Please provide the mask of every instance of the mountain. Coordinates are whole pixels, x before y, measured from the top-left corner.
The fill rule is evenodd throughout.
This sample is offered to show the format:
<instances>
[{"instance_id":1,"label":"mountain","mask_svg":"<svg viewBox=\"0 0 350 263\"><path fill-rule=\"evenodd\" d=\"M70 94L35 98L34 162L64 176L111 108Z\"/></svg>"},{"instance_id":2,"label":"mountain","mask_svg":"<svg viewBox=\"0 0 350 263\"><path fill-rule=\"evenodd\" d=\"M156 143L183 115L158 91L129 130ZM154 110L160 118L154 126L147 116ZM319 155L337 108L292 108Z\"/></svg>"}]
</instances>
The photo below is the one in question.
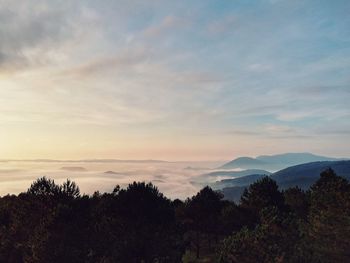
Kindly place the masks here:
<instances>
[{"instance_id":1,"label":"mountain","mask_svg":"<svg viewBox=\"0 0 350 263\"><path fill-rule=\"evenodd\" d=\"M219 169L234 169L238 168L243 169L264 169L261 167L264 167L268 164L263 161L253 158L249 157L240 157L238 158L233 160L229 162L218 168Z\"/></svg>"},{"instance_id":2,"label":"mountain","mask_svg":"<svg viewBox=\"0 0 350 263\"><path fill-rule=\"evenodd\" d=\"M320 173L328 168L332 168L336 174L350 180L350 161L326 161L322 162L315 162L298 165L286 168L275 173L271 175L271 178L275 180L278 184L281 189L284 189L295 186L298 186L303 189L307 189L315 182L316 182L320 175Z\"/></svg>"},{"instance_id":3,"label":"mountain","mask_svg":"<svg viewBox=\"0 0 350 263\"><path fill-rule=\"evenodd\" d=\"M305 163L321 161L335 161L340 159L335 158L322 156L318 155L315 155L311 153L284 153L286 154L271 155L267 155L259 156L255 159L268 163L275 164L282 164L290 166Z\"/></svg>"},{"instance_id":4,"label":"mountain","mask_svg":"<svg viewBox=\"0 0 350 263\"><path fill-rule=\"evenodd\" d=\"M350 180L350 160L345 160L341 161L328 161L314 162L297 165L286 168L274 173L269 176L276 181L280 189L288 189L286 188L297 186L305 190L307 189L319 179L320 173L329 168L332 168L336 174ZM243 192L242 188L244 189L262 177L262 175L249 175L243 177L219 181L214 184L221 188L224 195L226 199L234 200L235 202L239 201L240 196Z\"/></svg>"},{"instance_id":5,"label":"mountain","mask_svg":"<svg viewBox=\"0 0 350 263\"><path fill-rule=\"evenodd\" d=\"M109 170L111 171L107 171L103 173L105 174L114 175L123 175L123 173L121 173L113 171Z\"/></svg>"},{"instance_id":6,"label":"mountain","mask_svg":"<svg viewBox=\"0 0 350 263\"><path fill-rule=\"evenodd\" d=\"M249 175L240 177L232 179L224 179L216 182L210 185L214 190L219 189L223 189L229 187L242 186L246 187L245 186L249 185L262 178L268 175L269 174L251 174Z\"/></svg>"},{"instance_id":7,"label":"mountain","mask_svg":"<svg viewBox=\"0 0 350 263\"><path fill-rule=\"evenodd\" d=\"M264 169L272 171L280 170L288 167L300 164L321 161L334 161L341 160L335 158L317 155L310 153L284 153L286 154L269 155L265 155L259 156L255 158L247 157L240 157L229 162L218 168L221 169L235 169L239 168L244 169Z\"/></svg>"},{"instance_id":8,"label":"mountain","mask_svg":"<svg viewBox=\"0 0 350 263\"><path fill-rule=\"evenodd\" d=\"M205 174L205 176L218 177L232 177L234 178L239 177L256 174L262 174L269 175L272 173L270 172L265 170L257 169L246 169L248 170L238 171L218 171Z\"/></svg>"}]
</instances>

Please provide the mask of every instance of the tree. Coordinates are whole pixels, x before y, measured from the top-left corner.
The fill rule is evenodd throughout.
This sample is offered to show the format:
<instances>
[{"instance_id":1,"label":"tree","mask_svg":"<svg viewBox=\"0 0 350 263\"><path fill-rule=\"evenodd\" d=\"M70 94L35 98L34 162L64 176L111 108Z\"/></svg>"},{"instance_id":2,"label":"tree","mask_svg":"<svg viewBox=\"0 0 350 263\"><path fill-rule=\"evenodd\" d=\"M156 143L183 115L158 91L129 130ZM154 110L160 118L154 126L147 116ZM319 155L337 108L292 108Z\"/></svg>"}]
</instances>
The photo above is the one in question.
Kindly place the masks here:
<instances>
[{"instance_id":1,"label":"tree","mask_svg":"<svg viewBox=\"0 0 350 263\"><path fill-rule=\"evenodd\" d=\"M276 182L267 177L254 183L245 191L240 205L223 200L221 194L206 187L184 202L180 200L169 201L152 183L133 183L123 190L117 185L111 193L96 193L92 196L80 195L79 187L69 179L61 185L56 185L54 181L45 177L35 180L27 192L17 195L0 197L0 262L14 263L69 262L103 263L116 262L140 263L161 262L167 263L207 261L236 262L248 263L252 262L315 263L347 262L350 256L350 185L347 180L336 175L333 170L329 169L322 173L320 178L306 193L296 187L288 189L281 193L278 189Z\"/></svg>"},{"instance_id":2,"label":"tree","mask_svg":"<svg viewBox=\"0 0 350 263\"><path fill-rule=\"evenodd\" d=\"M80 197L80 190L76 183L67 179L62 185L60 188L60 192L62 196L70 198L76 198Z\"/></svg>"},{"instance_id":3,"label":"tree","mask_svg":"<svg viewBox=\"0 0 350 263\"><path fill-rule=\"evenodd\" d=\"M27 192L28 194L41 197L49 197L58 196L60 192L60 188L59 186L55 184L54 180L49 179L44 176L44 177L38 179L33 183L31 185Z\"/></svg>"},{"instance_id":4,"label":"tree","mask_svg":"<svg viewBox=\"0 0 350 263\"><path fill-rule=\"evenodd\" d=\"M294 255L296 254L299 237L299 233L294 220L286 214L275 207L270 206L261 210L261 222L253 229L249 229L246 227L230 236L225 239L218 253L219 263L252 263L259 262L263 263L280 262L294 262Z\"/></svg>"},{"instance_id":5,"label":"tree","mask_svg":"<svg viewBox=\"0 0 350 263\"><path fill-rule=\"evenodd\" d=\"M275 207L279 209L285 209L283 194L278 190L278 186L276 182L272 179L270 177L266 176L252 184L246 189L245 189L241 198L241 207L248 210L251 213L253 221L257 222L260 214L261 210L267 207Z\"/></svg>"},{"instance_id":6,"label":"tree","mask_svg":"<svg viewBox=\"0 0 350 263\"><path fill-rule=\"evenodd\" d=\"M213 190L207 186L201 190L194 196L186 201L183 221L185 225L187 231L186 236L194 247L196 252L196 257L199 258L201 246L203 246L204 240L208 241L209 250L211 247L212 239L217 242L218 235L220 230L219 221L221 213L222 205L222 200L223 196L219 193Z\"/></svg>"},{"instance_id":7,"label":"tree","mask_svg":"<svg viewBox=\"0 0 350 263\"><path fill-rule=\"evenodd\" d=\"M286 206L299 218L303 220L305 220L307 216L309 207L308 197L306 193L303 190L296 186L288 189L283 192L284 197Z\"/></svg>"},{"instance_id":8,"label":"tree","mask_svg":"<svg viewBox=\"0 0 350 263\"><path fill-rule=\"evenodd\" d=\"M243 226L247 225L247 216L244 210L232 202L227 201L223 201L221 212L219 220L219 224L220 232L221 236L226 236L230 235L234 232L239 231Z\"/></svg>"},{"instance_id":9,"label":"tree","mask_svg":"<svg viewBox=\"0 0 350 263\"><path fill-rule=\"evenodd\" d=\"M347 262L350 257L350 187L348 181L341 177L336 175L332 169L328 169L321 173L320 179L311 187L310 196L310 212L308 218L308 224L306 228L307 236L306 249L310 251L312 262Z\"/></svg>"},{"instance_id":10,"label":"tree","mask_svg":"<svg viewBox=\"0 0 350 263\"><path fill-rule=\"evenodd\" d=\"M126 190L120 190L115 198L119 220L120 223L123 227L120 238L122 242L117 242L115 248L119 251L120 260L124 262L151 262L158 261L177 262L181 259L182 251L181 239L182 235L176 224L175 213L171 202L154 186L150 183L131 183Z\"/></svg>"}]
</instances>

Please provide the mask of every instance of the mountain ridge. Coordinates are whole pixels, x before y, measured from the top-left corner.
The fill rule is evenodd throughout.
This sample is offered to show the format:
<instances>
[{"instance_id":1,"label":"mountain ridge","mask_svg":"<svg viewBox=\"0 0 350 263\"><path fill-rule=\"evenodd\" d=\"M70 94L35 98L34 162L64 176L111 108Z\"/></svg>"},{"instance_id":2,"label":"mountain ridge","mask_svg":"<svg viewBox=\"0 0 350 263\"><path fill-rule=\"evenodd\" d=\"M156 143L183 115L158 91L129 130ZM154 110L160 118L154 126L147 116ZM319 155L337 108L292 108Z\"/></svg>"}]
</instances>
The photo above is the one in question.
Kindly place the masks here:
<instances>
[{"instance_id":1,"label":"mountain ridge","mask_svg":"<svg viewBox=\"0 0 350 263\"><path fill-rule=\"evenodd\" d=\"M350 160L342 160L338 161L327 161L313 162L301 164L289 167L278 171L269 175L278 185L281 190L297 186L304 190L306 190L314 183L318 180L320 173L328 168L330 168L334 170L336 174L350 180ZM262 177L264 175L260 175L252 176L254 175L249 175L238 178L222 180L213 184L215 189L215 186L220 186L223 188L221 190L226 198L241 196L239 195L243 192L242 188L244 189ZM241 182L246 182L245 187ZM240 199L234 199L236 202Z\"/></svg>"},{"instance_id":2,"label":"mountain ridge","mask_svg":"<svg viewBox=\"0 0 350 263\"><path fill-rule=\"evenodd\" d=\"M226 170L231 169L262 169L272 171L276 171L295 165L312 162L321 161L336 161L346 159L344 158L337 158L319 155L314 154L306 152L300 153L286 153L271 155L260 155L255 158L251 157L239 157L224 164L218 168Z\"/></svg>"},{"instance_id":3,"label":"mountain ridge","mask_svg":"<svg viewBox=\"0 0 350 263\"><path fill-rule=\"evenodd\" d=\"M209 173L204 174L204 176L227 176L235 178L246 176L254 174L264 174L268 175L272 174L269 171L260 169L245 169L247 170L237 171L217 171Z\"/></svg>"}]
</instances>

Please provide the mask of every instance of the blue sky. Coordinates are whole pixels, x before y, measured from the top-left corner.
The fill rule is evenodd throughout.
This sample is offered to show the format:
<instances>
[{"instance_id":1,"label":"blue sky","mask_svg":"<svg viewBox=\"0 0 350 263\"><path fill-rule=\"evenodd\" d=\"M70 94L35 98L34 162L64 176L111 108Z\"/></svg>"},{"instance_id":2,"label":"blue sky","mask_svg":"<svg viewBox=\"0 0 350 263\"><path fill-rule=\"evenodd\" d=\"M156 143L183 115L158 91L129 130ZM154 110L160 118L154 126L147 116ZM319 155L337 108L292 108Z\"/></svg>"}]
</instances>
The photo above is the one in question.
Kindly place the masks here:
<instances>
[{"instance_id":1,"label":"blue sky","mask_svg":"<svg viewBox=\"0 0 350 263\"><path fill-rule=\"evenodd\" d=\"M85 157L183 159L228 159L240 155L253 155L292 151L306 151L337 156L349 156L350 136L350 1L332 1L272 0L250 1L223 0L219 1L117 1L8 1L0 1L0 140L0 157L7 158L81 158Z\"/></svg>"}]
</instances>

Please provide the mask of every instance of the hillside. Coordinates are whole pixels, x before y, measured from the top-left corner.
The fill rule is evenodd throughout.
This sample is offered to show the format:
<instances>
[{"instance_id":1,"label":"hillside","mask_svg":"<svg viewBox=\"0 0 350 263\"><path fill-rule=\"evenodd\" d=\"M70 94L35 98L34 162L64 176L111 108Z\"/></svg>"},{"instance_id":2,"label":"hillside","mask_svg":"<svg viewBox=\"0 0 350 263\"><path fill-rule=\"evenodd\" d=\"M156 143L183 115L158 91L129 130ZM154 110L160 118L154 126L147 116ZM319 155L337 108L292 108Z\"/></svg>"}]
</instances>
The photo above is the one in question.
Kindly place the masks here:
<instances>
[{"instance_id":1,"label":"hillside","mask_svg":"<svg viewBox=\"0 0 350 263\"><path fill-rule=\"evenodd\" d=\"M218 168L219 169L233 169L237 168L244 169L262 169L268 164L264 162L250 157L240 157L238 158L233 160L225 164Z\"/></svg>"},{"instance_id":2,"label":"hillside","mask_svg":"<svg viewBox=\"0 0 350 263\"><path fill-rule=\"evenodd\" d=\"M289 167L281 170L270 175L271 178L276 181L280 189L288 189L286 188L297 186L303 189L307 189L314 183L319 179L320 173L328 168L332 168L336 174L350 180L350 161L324 161L322 162L313 162ZM253 183L262 177L262 175L250 175L238 178L222 180L214 184L213 187L221 188L226 198L231 200L238 201L241 193L243 192L242 188L246 187Z\"/></svg>"},{"instance_id":3,"label":"hillside","mask_svg":"<svg viewBox=\"0 0 350 263\"><path fill-rule=\"evenodd\" d=\"M275 164L279 164L289 166L291 166L305 163L323 161L336 161L340 160L336 158L317 155L315 155L311 153L284 153L286 154L268 155L259 156L255 159L268 163Z\"/></svg>"},{"instance_id":4,"label":"hillside","mask_svg":"<svg viewBox=\"0 0 350 263\"><path fill-rule=\"evenodd\" d=\"M226 179L218 181L210 185L213 189L221 189L229 187L244 186L244 187L262 178L269 174L251 174L249 175L231 179Z\"/></svg>"},{"instance_id":5,"label":"hillside","mask_svg":"<svg viewBox=\"0 0 350 263\"><path fill-rule=\"evenodd\" d=\"M225 164L217 169L238 169L236 168L245 169L263 169L271 171L275 171L283 169L292 166L305 163L321 161L333 161L340 160L335 158L317 155L310 153L283 153L285 154L269 155L265 155L259 156L255 158L249 157L240 157L233 160Z\"/></svg>"},{"instance_id":6,"label":"hillside","mask_svg":"<svg viewBox=\"0 0 350 263\"><path fill-rule=\"evenodd\" d=\"M265 170L257 169L246 169L248 170L238 171L218 171L205 174L205 176L218 177L222 177L226 176L227 177L231 177L235 178L245 176L256 174L262 174L269 175L272 173L270 172Z\"/></svg>"},{"instance_id":7,"label":"hillside","mask_svg":"<svg viewBox=\"0 0 350 263\"><path fill-rule=\"evenodd\" d=\"M299 186L300 188L307 189L318 179L321 172L328 168L332 168L336 173L338 175L350 179L350 161L325 161L323 162L315 162L298 165L287 168L279 171L271 175L271 178L275 180L282 189L294 186Z\"/></svg>"}]
</instances>

